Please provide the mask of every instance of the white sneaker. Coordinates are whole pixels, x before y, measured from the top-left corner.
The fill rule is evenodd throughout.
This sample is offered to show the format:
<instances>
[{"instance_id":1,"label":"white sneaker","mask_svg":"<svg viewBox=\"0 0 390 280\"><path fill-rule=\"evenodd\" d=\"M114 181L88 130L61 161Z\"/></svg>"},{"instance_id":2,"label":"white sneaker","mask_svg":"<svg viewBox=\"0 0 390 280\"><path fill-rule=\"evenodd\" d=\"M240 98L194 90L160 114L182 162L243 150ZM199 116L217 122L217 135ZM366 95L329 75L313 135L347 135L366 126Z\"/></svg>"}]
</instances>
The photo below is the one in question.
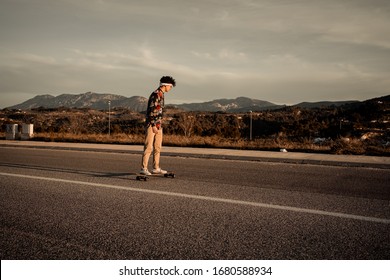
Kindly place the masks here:
<instances>
[{"instance_id":1,"label":"white sneaker","mask_svg":"<svg viewBox=\"0 0 390 280\"><path fill-rule=\"evenodd\" d=\"M151 173L147 170L149 169L141 169L140 174L145 175L151 175Z\"/></svg>"},{"instance_id":2,"label":"white sneaker","mask_svg":"<svg viewBox=\"0 0 390 280\"><path fill-rule=\"evenodd\" d=\"M160 168L156 169L153 169L152 173L155 174L167 174L167 171L165 170L163 170Z\"/></svg>"}]
</instances>

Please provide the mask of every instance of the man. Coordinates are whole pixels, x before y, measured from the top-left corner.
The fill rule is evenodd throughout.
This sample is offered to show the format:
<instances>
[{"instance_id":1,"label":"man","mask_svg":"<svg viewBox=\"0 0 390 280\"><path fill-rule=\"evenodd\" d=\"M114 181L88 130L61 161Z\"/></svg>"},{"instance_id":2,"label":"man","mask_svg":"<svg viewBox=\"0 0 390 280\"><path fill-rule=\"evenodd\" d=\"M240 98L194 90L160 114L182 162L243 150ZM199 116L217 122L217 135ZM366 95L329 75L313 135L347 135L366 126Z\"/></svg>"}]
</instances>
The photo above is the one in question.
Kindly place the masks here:
<instances>
[{"instance_id":1,"label":"man","mask_svg":"<svg viewBox=\"0 0 390 280\"><path fill-rule=\"evenodd\" d=\"M154 91L149 97L147 110L146 117L146 134L145 141L144 150L142 158L142 168L140 173L144 175L151 175L148 169L148 164L151 153L153 152L153 167L152 174L166 174L168 171L161 169L160 164L160 155L162 144L163 131L162 127L164 104L164 94L170 91L176 84L175 80L169 76L163 76L160 80L159 88Z\"/></svg>"}]
</instances>

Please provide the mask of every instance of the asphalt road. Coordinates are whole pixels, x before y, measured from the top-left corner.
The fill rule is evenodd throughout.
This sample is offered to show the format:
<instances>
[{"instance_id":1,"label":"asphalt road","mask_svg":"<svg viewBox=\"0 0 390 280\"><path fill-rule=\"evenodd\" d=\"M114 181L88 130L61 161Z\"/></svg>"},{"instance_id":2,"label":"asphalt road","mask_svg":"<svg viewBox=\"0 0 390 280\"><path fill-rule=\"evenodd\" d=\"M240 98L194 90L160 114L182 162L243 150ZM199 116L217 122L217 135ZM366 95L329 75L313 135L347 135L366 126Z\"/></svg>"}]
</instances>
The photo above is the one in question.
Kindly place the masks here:
<instances>
[{"instance_id":1,"label":"asphalt road","mask_svg":"<svg viewBox=\"0 0 390 280\"><path fill-rule=\"evenodd\" d=\"M162 167L176 171L176 179L152 177L146 182L135 180L135 174L140 168L140 156L133 154L76 151L47 150L28 148L0 147L0 255L2 259L225 259L390 259L390 169L273 163L162 156Z\"/></svg>"}]
</instances>

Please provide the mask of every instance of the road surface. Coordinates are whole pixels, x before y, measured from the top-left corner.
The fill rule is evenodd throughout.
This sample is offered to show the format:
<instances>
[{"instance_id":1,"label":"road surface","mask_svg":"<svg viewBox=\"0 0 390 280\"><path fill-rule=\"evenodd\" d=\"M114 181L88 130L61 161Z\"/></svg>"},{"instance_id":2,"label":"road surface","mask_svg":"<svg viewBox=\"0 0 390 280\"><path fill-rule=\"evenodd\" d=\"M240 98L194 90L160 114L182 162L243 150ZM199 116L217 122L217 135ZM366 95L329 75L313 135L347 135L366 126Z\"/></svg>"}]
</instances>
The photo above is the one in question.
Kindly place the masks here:
<instances>
[{"instance_id":1,"label":"road surface","mask_svg":"<svg viewBox=\"0 0 390 280\"><path fill-rule=\"evenodd\" d=\"M46 150L30 148L0 147L0 228L1 234L0 249L1 259L226 259L390 259L390 169L292 164L262 162L161 156L162 167L176 171L176 179L152 177L146 182L135 180L135 172L139 171L141 156L133 154L63 150Z\"/></svg>"}]
</instances>

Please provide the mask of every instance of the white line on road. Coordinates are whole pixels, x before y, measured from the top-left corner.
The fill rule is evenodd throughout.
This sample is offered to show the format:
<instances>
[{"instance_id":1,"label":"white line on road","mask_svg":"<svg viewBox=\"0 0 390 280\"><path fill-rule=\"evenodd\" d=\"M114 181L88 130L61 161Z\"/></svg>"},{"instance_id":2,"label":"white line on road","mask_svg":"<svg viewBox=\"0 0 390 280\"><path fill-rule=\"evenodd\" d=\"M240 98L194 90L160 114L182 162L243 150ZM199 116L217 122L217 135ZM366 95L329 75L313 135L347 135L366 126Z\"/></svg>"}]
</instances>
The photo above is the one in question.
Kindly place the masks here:
<instances>
[{"instance_id":1,"label":"white line on road","mask_svg":"<svg viewBox=\"0 0 390 280\"><path fill-rule=\"evenodd\" d=\"M390 224L390 219L372 217L357 215L335 212L331 212L319 210L302 208L287 206L245 201L212 197L180 193L136 188L113 185L96 183L62 179L18 174L6 173L0 172L0 175L38 180L42 180L56 182L84 185L91 186L137 192L171 196L176 197L193 199L225 203L257 207L264 208L281 210L320 215L342 218L381 223Z\"/></svg>"}]
</instances>

